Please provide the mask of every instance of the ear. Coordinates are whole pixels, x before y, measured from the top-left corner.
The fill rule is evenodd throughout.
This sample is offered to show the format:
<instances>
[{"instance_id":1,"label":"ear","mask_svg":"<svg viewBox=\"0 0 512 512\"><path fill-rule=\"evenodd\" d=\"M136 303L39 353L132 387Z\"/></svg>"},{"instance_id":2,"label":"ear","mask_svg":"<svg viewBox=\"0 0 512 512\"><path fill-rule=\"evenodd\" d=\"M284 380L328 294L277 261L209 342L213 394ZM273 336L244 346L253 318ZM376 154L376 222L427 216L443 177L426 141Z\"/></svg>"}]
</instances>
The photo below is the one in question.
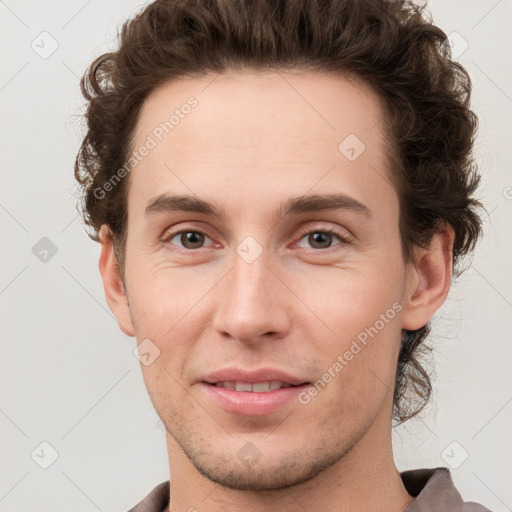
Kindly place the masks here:
<instances>
[{"instance_id":1,"label":"ear","mask_svg":"<svg viewBox=\"0 0 512 512\"><path fill-rule=\"evenodd\" d=\"M99 234L101 246L101 252L99 262L99 268L103 282L104 290L107 302L110 309L114 314L123 333L129 336L135 336L127 296L121 279L120 272L114 252L113 247L112 235L107 225L103 225L100 230Z\"/></svg>"},{"instance_id":2,"label":"ear","mask_svg":"<svg viewBox=\"0 0 512 512\"><path fill-rule=\"evenodd\" d=\"M402 329L411 330L416 330L424 326L445 301L451 285L452 265L452 256L454 237L454 232L452 227L446 223L441 226L440 231L435 233L428 249L417 248L415 262L407 265L406 278L406 295L404 303L404 312L402 318Z\"/></svg>"}]
</instances>

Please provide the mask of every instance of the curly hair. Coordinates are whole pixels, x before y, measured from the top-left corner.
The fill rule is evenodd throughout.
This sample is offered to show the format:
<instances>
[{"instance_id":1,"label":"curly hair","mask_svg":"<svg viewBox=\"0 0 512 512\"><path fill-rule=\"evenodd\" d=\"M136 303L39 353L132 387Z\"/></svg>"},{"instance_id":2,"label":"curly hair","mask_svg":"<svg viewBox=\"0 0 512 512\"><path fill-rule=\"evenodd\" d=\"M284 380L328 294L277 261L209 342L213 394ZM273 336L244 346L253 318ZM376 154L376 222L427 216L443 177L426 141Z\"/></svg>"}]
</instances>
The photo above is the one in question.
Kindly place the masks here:
<instances>
[{"instance_id":1,"label":"curly hair","mask_svg":"<svg viewBox=\"0 0 512 512\"><path fill-rule=\"evenodd\" d=\"M454 276L461 275L458 265L462 257L472 252L483 229L478 209L483 205L473 196L481 178L472 152L478 121L470 108L471 80L465 69L452 58L446 34L434 24L424 9L406 0L158 0L146 6L121 27L118 50L102 54L93 61L81 79L81 90L88 103L85 115L87 131L76 158L74 171L81 193L79 208L92 240L99 241L98 233L102 225L108 225L123 281L126 239L128 179L123 179L111 186L117 171L126 165L139 112L149 94L165 82L187 76L221 73L228 69L294 69L354 76L368 84L381 100L385 117L388 159L399 199L400 212L399 227L404 262L413 262L413 246L427 247L442 223L451 224L455 233L452 258ZM428 324L415 331L405 331L397 365L392 418L400 424L420 412L431 397L431 379L421 362L421 353L430 328Z\"/></svg>"}]
</instances>

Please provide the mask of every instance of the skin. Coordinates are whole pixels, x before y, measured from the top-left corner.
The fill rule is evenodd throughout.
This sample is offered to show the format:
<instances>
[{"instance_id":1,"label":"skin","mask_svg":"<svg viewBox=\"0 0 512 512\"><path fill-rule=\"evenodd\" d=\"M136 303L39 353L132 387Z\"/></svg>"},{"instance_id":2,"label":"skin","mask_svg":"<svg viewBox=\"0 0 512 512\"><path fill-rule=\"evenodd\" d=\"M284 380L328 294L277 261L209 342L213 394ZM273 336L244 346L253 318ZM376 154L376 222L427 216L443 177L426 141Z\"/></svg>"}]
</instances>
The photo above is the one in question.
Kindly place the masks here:
<instances>
[{"instance_id":1,"label":"skin","mask_svg":"<svg viewBox=\"0 0 512 512\"><path fill-rule=\"evenodd\" d=\"M152 363L141 367L150 398L166 429L171 485L171 510L278 512L302 510L401 511L414 500L403 487L391 450L392 393L402 329L416 329L426 324L444 302L450 285L453 232L449 226L437 233L428 249L416 248L416 262L405 264L400 248L398 198L386 164L383 113L376 94L362 83L338 76L290 71L257 72L246 70L168 82L154 91L145 102L134 133L134 148L142 146L150 132L193 95L199 103L129 174L127 247L124 284L112 250L112 242L107 226L102 226L100 266L107 301L124 333L141 341L149 338L161 353ZM231 366L247 369L277 367L310 382L317 382L365 328L371 326L397 302L401 308L354 358L306 405L294 400L270 415L252 417L226 412L208 399L197 379L214 370ZM369 207L372 217L344 209L275 216L276 206L290 198L305 194L335 193L345 193ZM163 193L194 195L225 210L225 220L199 213L165 211L148 217L143 214L150 199ZM355 134L367 147L355 161L349 161L337 148L348 134ZM256 240L263 252L250 264L237 253L237 247L249 235ZM262 456L249 466L236 454L250 441ZM353 235L350 243L324 233L324 229L336 229L342 236ZM200 233L190 243L185 236L170 234L183 229Z\"/></svg>"}]
</instances>

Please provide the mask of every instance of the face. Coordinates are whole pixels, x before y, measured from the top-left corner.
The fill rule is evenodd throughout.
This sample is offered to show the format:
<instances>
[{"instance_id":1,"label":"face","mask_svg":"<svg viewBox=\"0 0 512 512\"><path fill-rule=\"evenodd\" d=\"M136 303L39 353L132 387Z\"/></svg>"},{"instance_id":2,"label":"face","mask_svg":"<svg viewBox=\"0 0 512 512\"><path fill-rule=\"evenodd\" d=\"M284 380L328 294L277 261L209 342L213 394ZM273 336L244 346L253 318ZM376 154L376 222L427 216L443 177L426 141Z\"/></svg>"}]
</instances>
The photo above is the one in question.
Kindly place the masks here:
<instances>
[{"instance_id":1,"label":"face","mask_svg":"<svg viewBox=\"0 0 512 512\"><path fill-rule=\"evenodd\" d=\"M190 78L163 85L146 100L137 123L133 147L153 146L129 174L128 227L125 267L125 301L109 299L124 332L149 346L151 364L140 364L151 400L167 431L168 444L181 451L202 475L231 489L277 489L309 480L344 457L378 425L390 422L394 379L402 329L425 323L407 302L418 274L402 260L398 224L398 199L386 161L381 108L374 93L360 82L322 74L244 71ZM284 371L308 384L282 405L267 412L225 410L211 395L203 381L209 373L228 368L250 371L268 368ZM175 202L161 199L165 196L187 196L210 204L211 208L179 209ZM172 129L163 123L178 109Z\"/></svg>"}]
</instances>

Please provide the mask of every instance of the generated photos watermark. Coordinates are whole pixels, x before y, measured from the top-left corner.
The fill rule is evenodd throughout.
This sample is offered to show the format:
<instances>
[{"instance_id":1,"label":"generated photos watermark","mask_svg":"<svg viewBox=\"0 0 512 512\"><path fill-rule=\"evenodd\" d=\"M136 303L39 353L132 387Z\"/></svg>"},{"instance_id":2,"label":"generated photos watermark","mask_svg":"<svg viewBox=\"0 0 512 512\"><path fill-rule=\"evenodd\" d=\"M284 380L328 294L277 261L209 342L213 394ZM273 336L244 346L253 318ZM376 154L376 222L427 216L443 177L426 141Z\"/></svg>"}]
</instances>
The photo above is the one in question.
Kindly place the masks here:
<instances>
[{"instance_id":1,"label":"generated photos watermark","mask_svg":"<svg viewBox=\"0 0 512 512\"><path fill-rule=\"evenodd\" d=\"M373 339L403 308L399 302L395 302L385 313L380 314L379 318L373 325L362 330L351 343L350 348L345 351L342 355L338 355L336 360L316 382L298 395L298 399L301 404L306 405L346 366L367 345L370 338Z\"/></svg>"}]
</instances>

